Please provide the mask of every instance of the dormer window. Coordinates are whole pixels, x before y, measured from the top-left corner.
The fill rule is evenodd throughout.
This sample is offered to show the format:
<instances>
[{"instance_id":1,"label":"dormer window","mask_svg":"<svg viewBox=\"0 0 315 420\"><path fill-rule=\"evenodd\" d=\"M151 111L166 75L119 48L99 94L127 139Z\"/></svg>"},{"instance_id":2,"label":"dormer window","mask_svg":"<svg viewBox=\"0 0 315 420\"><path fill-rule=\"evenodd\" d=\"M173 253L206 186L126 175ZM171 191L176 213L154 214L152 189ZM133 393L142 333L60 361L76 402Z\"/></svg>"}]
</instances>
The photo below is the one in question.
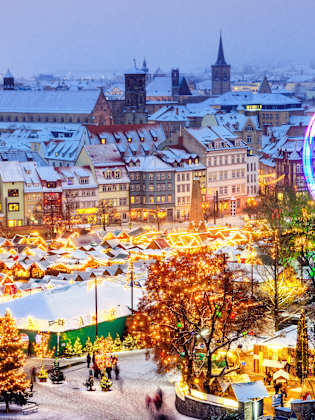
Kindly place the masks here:
<instances>
[{"instance_id":1,"label":"dormer window","mask_svg":"<svg viewBox=\"0 0 315 420\"><path fill-rule=\"evenodd\" d=\"M131 143L132 142L132 138L130 137L128 137L128 142Z\"/></svg>"},{"instance_id":2,"label":"dormer window","mask_svg":"<svg viewBox=\"0 0 315 420\"><path fill-rule=\"evenodd\" d=\"M82 184L88 184L89 178L87 177L80 177L79 183Z\"/></svg>"},{"instance_id":3,"label":"dormer window","mask_svg":"<svg viewBox=\"0 0 315 420\"><path fill-rule=\"evenodd\" d=\"M197 157L195 160L195 164L198 164L199 162Z\"/></svg>"},{"instance_id":4,"label":"dormer window","mask_svg":"<svg viewBox=\"0 0 315 420\"><path fill-rule=\"evenodd\" d=\"M67 183L69 185L73 185L73 178L68 178Z\"/></svg>"},{"instance_id":5,"label":"dormer window","mask_svg":"<svg viewBox=\"0 0 315 420\"><path fill-rule=\"evenodd\" d=\"M106 144L106 138L102 138L101 140L101 144Z\"/></svg>"},{"instance_id":6,"label":"dormer window","mask_svg":"<svg viewBox=\"0 0 315 420\"><path fill-rule=\"evenodd\" d=\"M153 137L153 141L155 142L159 139L157 137Z\"/></svg>"},{"instance_id":7,"label":"dormer window","mask_svg":"<svg viewBox=\"0 0 315 420\"><path fill-rule=\"evenodd\" d=\"M192 165L192 159L189 159L189 165Z\"/></svg>"},{"instance_id":8,"label":"dormer window","mask_svg":"<svg viewBox=\"0 0 315 420\"><path fill-rule=\"evenodd\" d=\"M111 179L111 171L109 170L107 170L103 172L104 177L107 179Z\"/></svg>"},{"instance_id":9,"label":"dormer window","mask_svg":"<svg viewBox=\"0 0 315 420\"><path fill-rule=\"evenodd\" d=\"M144 142L144 137L140 137L140 142Z\"/></svg>"},{"instance_id":10,"label":"dormer window","mask_svg":"<svg viewBox=\"0 0 315 420\"><path fill-rule=\"evenodd\" d=\"M56 151L55 156L58 157L59 153L57 152Z\"/></svg>"},{"instance_id":11,"label":"dormer window","mask_svg":"<svg viewBox=\"0 0 315 420\"><path fill-rule=\"evenodd\" d=\"M115 170L114 174L115 178L120 178L121 176L121 172L118 168L117 170Z\"/></svg>"}]
</instances>

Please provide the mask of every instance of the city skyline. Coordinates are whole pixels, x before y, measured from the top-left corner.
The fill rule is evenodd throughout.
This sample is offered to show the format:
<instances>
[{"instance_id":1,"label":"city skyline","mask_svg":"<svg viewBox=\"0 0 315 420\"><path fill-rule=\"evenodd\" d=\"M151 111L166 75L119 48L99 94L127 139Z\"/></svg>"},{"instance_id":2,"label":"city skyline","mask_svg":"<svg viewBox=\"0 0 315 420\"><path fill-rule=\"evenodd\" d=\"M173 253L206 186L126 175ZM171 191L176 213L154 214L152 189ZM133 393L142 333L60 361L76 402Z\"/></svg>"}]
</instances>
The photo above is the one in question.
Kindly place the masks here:
<instances>
[{"instance_id":1,"label":"city skyline","mask_svg":"<svg viewBox=\"0 0 315 420\"><path fill-rule=\"evenodd\" d=\"M241 2L228 0L222 4L211 4L204 0L197 0L197 6L192 11L190 2L183 0L175 0L171 3L161 0L159 8L152 8L151 4L142 0L136 0L132 6L125 0L110 1L105 4L98 0L92 0L91 7L87 9L83 1L68 0L65 4L60 0L54 1L54 8L48 8L46 4L35 0L25 3L13 1L18 6L8 20L4 20L0 30L2 47L2 63L0 71L4 73L8 67L18 76L24 75L28 76L45 72L98 72L123 71L132 65L134 56L140 64L145 56L152 72L159 66L166 70L176 66L186 72L210 67L216 60L220 29L222 31L226 61L234 67L249 64L266 66L279 63L290 63L294 62L309 65L315 58L309 55L315 35L312 19L314 4L312 0L288 0L284 9L282 0L272 0L272 8L263 6L257 1L245 0ZM10 13L9 5L3 5L3 14Z\"/></svg>"}]
</instances>

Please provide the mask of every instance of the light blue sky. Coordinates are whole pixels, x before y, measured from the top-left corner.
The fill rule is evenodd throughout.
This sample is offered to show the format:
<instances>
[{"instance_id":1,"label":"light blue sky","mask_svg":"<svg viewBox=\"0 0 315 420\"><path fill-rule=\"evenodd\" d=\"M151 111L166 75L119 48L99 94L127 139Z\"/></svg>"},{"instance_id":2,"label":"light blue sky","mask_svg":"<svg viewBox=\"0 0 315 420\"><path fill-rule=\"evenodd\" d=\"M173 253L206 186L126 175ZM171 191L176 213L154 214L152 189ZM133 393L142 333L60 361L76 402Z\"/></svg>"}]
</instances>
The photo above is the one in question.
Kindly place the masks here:
<instances>
[{"instance_id":1,"label":"light blue sky","mask_svg":"<svg viewBox=\"0 0 315 420\"><path fill-rule=\"evenodd\" d=\"M211 65L216 57L219 30L222 29L226 59L231 64L267 64L287 61L304 63L315 62L315 0L132 0L2 0L1 5L1 17L0 34L1 56L0 72L5 72L8 66L17 75L44 72L66 71L117 70L129 68L133 57L142 60L145 54L149 65L153 70L158 66L168 69L176 65L186 71Z\"/></svg>"}]
</instances>

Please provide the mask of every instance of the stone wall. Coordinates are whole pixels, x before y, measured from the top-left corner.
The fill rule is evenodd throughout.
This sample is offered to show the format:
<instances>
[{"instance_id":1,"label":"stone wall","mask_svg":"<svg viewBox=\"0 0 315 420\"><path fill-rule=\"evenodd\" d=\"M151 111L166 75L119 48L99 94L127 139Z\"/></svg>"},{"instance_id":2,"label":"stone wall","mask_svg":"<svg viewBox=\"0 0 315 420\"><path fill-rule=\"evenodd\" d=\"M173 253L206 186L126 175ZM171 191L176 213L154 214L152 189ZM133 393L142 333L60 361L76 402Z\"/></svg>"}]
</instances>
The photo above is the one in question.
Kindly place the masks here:
<instances>
[{"instance_id":1,"label":"stone wall","mask_svg":"<svg viewBox=\"0 0 315 420\"><path fill-rule=\"evenodd\" d=\"M217 419L222 415L235 413L236 411L223 406L216 405L209 402L203 401L198 401L187 396L183 399L185 400L181 399L176 393L175 406L178 412L184 415L195 418L200 419Z\"/></svg>"}]
</instances>

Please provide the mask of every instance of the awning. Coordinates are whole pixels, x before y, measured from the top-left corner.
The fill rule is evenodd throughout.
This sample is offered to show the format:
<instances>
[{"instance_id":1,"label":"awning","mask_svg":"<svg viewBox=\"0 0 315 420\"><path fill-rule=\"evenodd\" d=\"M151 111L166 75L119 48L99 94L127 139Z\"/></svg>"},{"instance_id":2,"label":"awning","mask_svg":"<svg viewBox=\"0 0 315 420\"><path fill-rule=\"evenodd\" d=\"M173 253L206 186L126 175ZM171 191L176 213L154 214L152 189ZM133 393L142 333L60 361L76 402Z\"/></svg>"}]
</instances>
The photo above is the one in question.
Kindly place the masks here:
<instances>
[{"instance_id":1,"label":"awning","mask_svg":"<svg viewBox=\"0 0 315 420\"><path fill-rule=\"evenodd\" d=\"M289 380L289 373L281 369L279 370L273 374L273 379L278 379L282 378L288 380Z\"/></svg>"},{"instance_id":2,"label":"awning","mask_svg":"<svg viewBox=\"0 0 315 420\"><path fill-rule=\"evenodd\" d=\"M280 369L284 368L286 364L286 362L282 362L275 360L264 359L262 363L263 368L264 367L268 367Z\"/></svg>"}]
</instances>

